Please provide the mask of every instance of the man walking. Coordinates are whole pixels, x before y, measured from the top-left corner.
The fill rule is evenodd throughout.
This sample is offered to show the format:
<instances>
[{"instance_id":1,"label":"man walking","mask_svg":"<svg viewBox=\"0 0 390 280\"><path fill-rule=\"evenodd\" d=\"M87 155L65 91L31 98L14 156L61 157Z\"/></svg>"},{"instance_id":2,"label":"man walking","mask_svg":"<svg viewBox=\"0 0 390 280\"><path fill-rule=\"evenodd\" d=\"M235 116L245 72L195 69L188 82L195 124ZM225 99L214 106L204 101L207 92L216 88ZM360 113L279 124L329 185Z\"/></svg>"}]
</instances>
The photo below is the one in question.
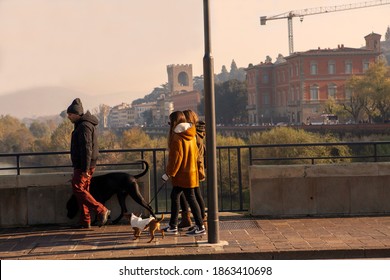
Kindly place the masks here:
<instances>
[{"instance_id":1,"label":"man walking","mask_svg":"<svg viewBox=\"0 0 390 280\"><path fill-rule=\"evenodd\" d=\"M74 128L71 139L71 158L74 171L72 181L72 190L77 199L79 207L81 211L80 221L77 228L91 228L91 223L90 210L93 210L97 214L99 226L103 226L107 222L110 212L105 206L95 200L89 191L90 181L95 170L99 151L98 147L96 127L99 120L88 111L84 114L83 106L80 99L77 97L67 109L68 119L74 124Z\"/></svg>"}]
</instances>

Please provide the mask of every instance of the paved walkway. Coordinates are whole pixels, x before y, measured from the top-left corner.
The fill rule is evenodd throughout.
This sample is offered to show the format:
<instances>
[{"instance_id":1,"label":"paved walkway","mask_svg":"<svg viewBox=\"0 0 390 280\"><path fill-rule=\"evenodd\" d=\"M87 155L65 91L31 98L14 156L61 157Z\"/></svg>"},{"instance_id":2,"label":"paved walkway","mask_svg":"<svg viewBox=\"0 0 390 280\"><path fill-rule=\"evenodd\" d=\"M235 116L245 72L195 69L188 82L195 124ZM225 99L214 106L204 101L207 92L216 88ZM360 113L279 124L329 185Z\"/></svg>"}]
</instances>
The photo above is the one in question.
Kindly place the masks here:
<instances>
[{"instance_id":1,"label":"paved walkway","mask_svg":"<svg viewBox=\"0 0 390 280\"><path fill-rule=\"evenodd\" d=\"M108 225L100 228L94 227L89 230L77 230L71 229L67 226L46 226L19 228L0 228L0 260L19 259L25 260L36 259L151 259L328 259L351 258L390 258L390 216L368 217L268 219L232 213L220 215L220 244L210 244L206 235L200 240L183 235L177 236L166 236L163 240L160 234L155 242L147 243L149 239L148 233L144 232L139 240L133 241L131 226L126 224L116 225Z\"/></svg>"}]
</instances>

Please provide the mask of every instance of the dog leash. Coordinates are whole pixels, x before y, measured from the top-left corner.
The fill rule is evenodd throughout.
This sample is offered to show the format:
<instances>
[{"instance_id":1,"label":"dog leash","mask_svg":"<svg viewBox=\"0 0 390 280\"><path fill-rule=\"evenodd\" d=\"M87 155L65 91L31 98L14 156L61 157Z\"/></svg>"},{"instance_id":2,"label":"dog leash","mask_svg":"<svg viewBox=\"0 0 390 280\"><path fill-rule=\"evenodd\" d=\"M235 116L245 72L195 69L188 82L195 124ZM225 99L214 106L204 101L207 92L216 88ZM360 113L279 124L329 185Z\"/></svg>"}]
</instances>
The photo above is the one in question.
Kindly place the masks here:
<instances>
[{"instance_id":1,"label":"dog leash","mask_svg":"<svg viewBox=\"0 0 390 280\"><path fill-rule=\"evenodd\" d=\"M162 190L163 187L167 185L167 181L164 181L163 183L158 190L152 199L149 203L149 206L151 204L153 200L157 197L158 193Z\"/></svg>"}]
</instances>

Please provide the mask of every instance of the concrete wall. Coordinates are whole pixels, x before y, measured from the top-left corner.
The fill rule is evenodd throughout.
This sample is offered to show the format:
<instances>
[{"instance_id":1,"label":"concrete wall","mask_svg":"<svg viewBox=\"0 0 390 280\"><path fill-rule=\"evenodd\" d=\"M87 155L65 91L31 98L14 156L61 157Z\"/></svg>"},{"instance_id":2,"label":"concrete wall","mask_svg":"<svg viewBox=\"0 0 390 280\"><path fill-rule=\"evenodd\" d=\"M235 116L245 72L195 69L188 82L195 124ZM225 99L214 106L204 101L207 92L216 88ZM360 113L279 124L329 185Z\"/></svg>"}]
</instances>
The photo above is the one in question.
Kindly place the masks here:
<instances>
[{"instance_id":1,"label":"concrete wall","mask_svg":"<svg viewBox=\"0 0 390 280\"><path fill-rule=\"evenodd\" d=\"M73 224L78 222L78 216L71 221L67 216L66 203L71 195L72 191L70 182L72 175L71 173L51 173L53 174L15 175L4 175L0 176L0 226L4 227L9 226L18 226L48 224ZM142 194L146 201L150 201L149 182L150 182L149 173L138 180ZM120 208L115 195L106 203L106 207L110 209L112 219L115 219L120 213ZM126 201L129 212L142 213L146 213L144 209L128 197ZM104 174L101 172L95 172L94 176ZM132 171L131 174L138 174L137 171Z\"/></svg>"},{"instance_id":2,"label":"concrete wall","mask_svg":"<svg viewBox=\"0 0 390 280\"><path fill-rule=\"evenodd\" d=\"M250 180L250 214L274 217L352 215L390 214L390 163L357 163L353 164L315 165L250 166L249 172ZM78 222L78 217L70 221L66 216L66 203L72 193L70 182L72 173L55 173L57 174L15 175L0 175L0 226L18 226L48 224L72 224ZM146 201L150 201L150 178L148 174L139 179L142 194ZM115 195L105 204L112 212L111 217L116 218L121 212ZM148 214L128 196L126 203L130 212ZM100 171L94 174L99 175Z\"/></svg>"},{"instance_id":3,"label":"concrete wall","mask_svg":"<svg viewBox=\"0 0 390 280\"><path fill-rule=\"evenodd\" d=\"M390 214L390 163L355 163L353 164L313 165L256 166L250 166L250 213L254 215L260 215L276 217L301 216L359 215Z\"/></svg>"}]
</instances>

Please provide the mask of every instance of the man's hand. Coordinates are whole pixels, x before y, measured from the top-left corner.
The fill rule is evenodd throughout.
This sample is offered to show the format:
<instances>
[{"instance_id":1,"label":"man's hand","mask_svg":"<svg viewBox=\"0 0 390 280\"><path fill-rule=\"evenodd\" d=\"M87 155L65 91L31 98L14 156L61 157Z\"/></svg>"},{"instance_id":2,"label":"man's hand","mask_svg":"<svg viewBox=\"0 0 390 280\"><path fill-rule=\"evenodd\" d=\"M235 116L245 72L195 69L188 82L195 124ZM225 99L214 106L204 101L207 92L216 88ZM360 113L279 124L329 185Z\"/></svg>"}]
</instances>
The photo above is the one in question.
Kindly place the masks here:
<instances>
[{"instance_id":1,"label":"man's hand","mask_svg":"<svg viewBox=\"0 0 390 280\"><path fill-rule=\"evenodd\" d=\"M165 182L169 180L169 175L165 174L162 175L162 180Z\"/></svg>"}]
</instances>

